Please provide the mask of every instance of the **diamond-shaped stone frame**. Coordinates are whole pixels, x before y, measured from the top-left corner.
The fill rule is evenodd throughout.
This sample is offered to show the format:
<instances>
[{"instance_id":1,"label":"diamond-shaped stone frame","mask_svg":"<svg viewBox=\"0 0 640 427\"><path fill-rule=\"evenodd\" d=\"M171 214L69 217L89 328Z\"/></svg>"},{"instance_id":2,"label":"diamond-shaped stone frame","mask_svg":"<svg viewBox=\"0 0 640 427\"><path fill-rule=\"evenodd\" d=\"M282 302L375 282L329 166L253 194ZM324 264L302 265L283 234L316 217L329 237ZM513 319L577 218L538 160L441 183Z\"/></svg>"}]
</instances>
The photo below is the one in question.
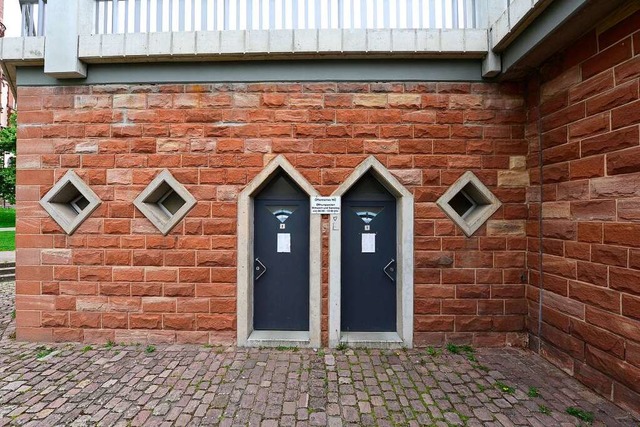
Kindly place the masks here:
<instances>
[{"instance_id":1,"label":"diamond-shaped stone frame","mask_svg":"<svg viewBox=\"0 0 640 427\"><path fill-rule=\"evenodd\" d=\"M41 205L57 224L69 235L73 234L80 225L99 207L102 202L92 189L73 171L69 170L44 196L40 201ZM89 203L77 213L77 205L75 202L81 194Z\"/></svg>"},{"instance_id":2,"label":"diamond-shaped stone frame","mask_svg":"<svg viewBox=\"0 0 640 427\"><path fill-rule=\"evenodd\" d=\"M437 200L436 204L444 211L447 216L459 226L467 237L471 236L500 208L501 202L497 198L478 178L473 172L467 171ZM452 199L470 184L474 194L469 195L474 201L476 205L464 218L457 213L449 203Z\"/></svg>"},{"instance_id":3,"label":"diamond-shaped stone frame","mask_svg":"<svg viewBox=\"0 0 640 427\"><path fill-rule=\"evenodd\" d=\"M196 200L186 188L178 181L173 176L169 171L165 169L156 176L148 185L136 198L133 203L140 211L163 235L167 235L186 215L196 205ZM164 184L168 185L185 202L173 215L167 215L166 209L161 208L159 204L162 200L157 193Z\"/></svg>"}]
</instances>

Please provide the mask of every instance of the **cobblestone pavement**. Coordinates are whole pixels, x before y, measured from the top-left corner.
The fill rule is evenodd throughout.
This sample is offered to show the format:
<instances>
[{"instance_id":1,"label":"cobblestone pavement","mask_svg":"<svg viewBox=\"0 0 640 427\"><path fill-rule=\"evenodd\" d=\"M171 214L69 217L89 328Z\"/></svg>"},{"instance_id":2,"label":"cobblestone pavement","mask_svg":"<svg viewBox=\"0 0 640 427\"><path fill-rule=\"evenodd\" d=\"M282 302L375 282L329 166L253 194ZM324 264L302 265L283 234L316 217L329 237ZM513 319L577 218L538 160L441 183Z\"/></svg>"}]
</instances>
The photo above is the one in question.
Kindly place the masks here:
<instances>
[{"instance_id":1,"label":"cobblestone pavement","mask_svg":"<svg viewBox=\"0 0 640 427\"><path fill-rule=\"evenodd\" d=\"M150 347L133 345L87 346L80 344L40 344L15 342L11 336L12 324L13 284L0 284L0 425L70 425L74 426L113 425L210 425L301 426L380 425L493 426L530 425L537 426L580 425L581 421L565 412L570 405L594 414L594 425L638 427L640 423L615 405L605 401L534 354L516 349L482 349L472 353L460 347L457 355L447 349L385 350L345 350L247 349L177 345Z\"/></svg>"},{"instance_id":2,"label":"cobblestone pavement","mask_svg":"<svg viewBox=\"0 0 640 427\"><path fill-rule=\"evenodd\" d=\"M14 337L13 334L15 330L15 322L13 322L14 298L15 287L14 282L0 282L0 346L5 347L5 340L7 340ZM4 362L4 358L0 356L0 362ZM0 363L0 370L4 364L5 363Z\"/></svg>"}]
</instances>

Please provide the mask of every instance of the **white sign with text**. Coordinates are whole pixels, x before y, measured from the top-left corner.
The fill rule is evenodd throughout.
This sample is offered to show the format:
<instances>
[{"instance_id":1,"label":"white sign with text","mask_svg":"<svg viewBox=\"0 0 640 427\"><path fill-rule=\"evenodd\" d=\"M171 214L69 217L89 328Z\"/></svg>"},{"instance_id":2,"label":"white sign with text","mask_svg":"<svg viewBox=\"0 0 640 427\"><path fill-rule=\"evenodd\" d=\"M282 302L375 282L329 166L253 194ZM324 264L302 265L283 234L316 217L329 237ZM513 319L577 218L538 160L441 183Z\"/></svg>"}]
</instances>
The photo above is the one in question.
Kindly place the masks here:
<instances>
[{"instance_id":1,"label":"white sign with text","mask_svg":"<svg viewBox=\"0 0 640 427\"><path fill-rule=\"evenodd\" d=\"M311 196L311 214L321 214L319 215L328 214L339 214L341 207L341 198L337 196L331 196L327 197L321 196Z\"/></svg>"}]
</instances>

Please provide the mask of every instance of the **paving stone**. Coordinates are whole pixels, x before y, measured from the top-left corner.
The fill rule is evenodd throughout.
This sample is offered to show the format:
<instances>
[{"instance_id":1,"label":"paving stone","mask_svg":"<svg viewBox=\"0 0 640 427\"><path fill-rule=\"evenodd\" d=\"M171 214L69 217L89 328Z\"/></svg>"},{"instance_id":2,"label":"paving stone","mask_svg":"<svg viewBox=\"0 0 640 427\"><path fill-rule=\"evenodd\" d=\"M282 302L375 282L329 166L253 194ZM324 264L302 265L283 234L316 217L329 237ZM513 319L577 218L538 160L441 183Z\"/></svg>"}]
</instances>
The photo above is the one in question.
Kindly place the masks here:
<instances>
[{"instance_id":1,"label":"paving stone","mask_svg":"<svg viewBox=\"0 0 640 427\"><path fill-rule=\"evenodd\" d=\"M315 412L311 414L310 415L309 420L309 424L313 426L326 426L327 424L327 416L326 412Z\"/></svg>"},{"instance_id":2,"label":"paving stone","mask_svg":"<svg viewBox=\"0 0 640 427\"><path fill-rule=\"evenodd\" d=\"M445 414L444 412L444 417L448 424L453 425L463 425L463 423L461 419L458 414L450 412L446 412Z\"/></svg>"},{"instance_id":3,"label":"paving stone","mask_svg":"<svg viewBox=\"0 0 640 427\"><path fill-rule=\"evenodd\" d=\"M14 302L13 284L1 283L0 288L0 425L41 426L57 425L74 426L100 425L111 426L303 426L420 426L424 425L511 426L578 426L580 421L566 414L566 406L578 406L595 413L594 426L636 426L640 423L620 408L601 398L536 355L520 349L478 349L475 354L478 361L474 364L464 356L448 354L445 349L439 356L429 356L423 349L405 350L288 350L248 348L208 348L192 345L158 345L155 352L146 354L144 346L120 345L109 348L97 346L85 352L83 344L45 344L56 353L46 361L35 358L42 344L17 342L11 338L15 327L11 314ZM497 379L515 388L514 394L503 393L494 386ZM541 396L531 399L526 393L529 387L537 387ZM539 413L539 404L551 408L551 415ZM477 369L478 365L487 366L488 372Z\"/></svg>"}]
</instances>

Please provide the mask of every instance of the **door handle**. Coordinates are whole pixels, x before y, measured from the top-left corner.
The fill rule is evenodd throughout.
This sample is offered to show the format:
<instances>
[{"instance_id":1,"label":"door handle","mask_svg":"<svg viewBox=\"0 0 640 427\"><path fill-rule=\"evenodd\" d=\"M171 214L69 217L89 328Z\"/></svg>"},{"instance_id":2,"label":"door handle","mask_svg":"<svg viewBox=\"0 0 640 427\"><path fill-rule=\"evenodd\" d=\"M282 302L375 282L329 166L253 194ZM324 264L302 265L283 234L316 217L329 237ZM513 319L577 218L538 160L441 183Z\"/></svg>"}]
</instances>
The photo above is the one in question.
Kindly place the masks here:
<instances>
[{"instance_id":1,"label":"door handle","mask_svg":"<svg viewBox=\"0 0 640 427\"><path fill-rule=\"evenodd\" d=\"M396 262L394 261L396 260L392 259L390 261L383 269L384 272L391 281L395 282L395 268L391 266ZM393 275L389 274L390 271Z\"/></svg>"},{"instance_id":2,"label":"door handle","mask_svg":"<svg viewBox=\"0 0 640 427\"><path fill-rule=\"evenodd\" d=\"M267 270L266 266L258 259L260 258L255 258L256 265L255 267L256 275L254 280L257 281Z\"/></svg>"}]
</instances>

